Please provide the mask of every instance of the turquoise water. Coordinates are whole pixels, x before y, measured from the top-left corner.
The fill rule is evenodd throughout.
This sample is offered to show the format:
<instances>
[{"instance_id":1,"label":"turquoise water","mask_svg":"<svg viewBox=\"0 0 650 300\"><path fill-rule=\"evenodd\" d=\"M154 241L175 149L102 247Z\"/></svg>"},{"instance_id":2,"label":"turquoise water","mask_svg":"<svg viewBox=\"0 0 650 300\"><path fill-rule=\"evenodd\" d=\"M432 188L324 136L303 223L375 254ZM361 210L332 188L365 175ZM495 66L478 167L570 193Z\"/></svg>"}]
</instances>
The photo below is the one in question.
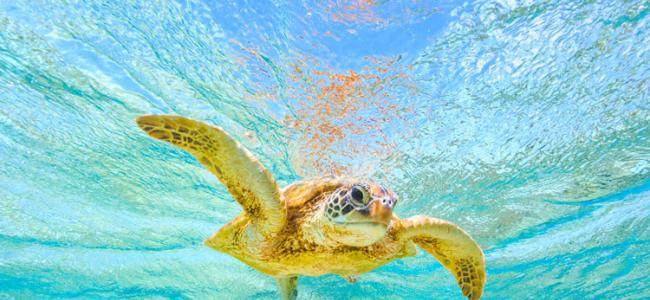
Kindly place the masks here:
<instances>
[{"instance_id":1,"label":"turquoise water","mask_svg":"<svg viewBox=\"0 0 650 300\"><path fill-rule=\"evenodd\" d=\"M202 241L241 211L217 180L187 153L147 137L135 126L135 116L153 113L177 114L219 125L247 146L270 170L282 185L307 177L328 174L366 176L389 185L402 198L395 211L402 217L423 213L457 222L485 249L488 277L484 299L650 299L650 50L650 4L646 1L206 1L0 1L0 298L277 298L275 282L232 258L204 247ZM354 285L335 275L300 279L300 299L380 298L385 299L462 299L454 278L423 250L415 257L397 261L360 277Z\"/></svg>"}]
</instances>

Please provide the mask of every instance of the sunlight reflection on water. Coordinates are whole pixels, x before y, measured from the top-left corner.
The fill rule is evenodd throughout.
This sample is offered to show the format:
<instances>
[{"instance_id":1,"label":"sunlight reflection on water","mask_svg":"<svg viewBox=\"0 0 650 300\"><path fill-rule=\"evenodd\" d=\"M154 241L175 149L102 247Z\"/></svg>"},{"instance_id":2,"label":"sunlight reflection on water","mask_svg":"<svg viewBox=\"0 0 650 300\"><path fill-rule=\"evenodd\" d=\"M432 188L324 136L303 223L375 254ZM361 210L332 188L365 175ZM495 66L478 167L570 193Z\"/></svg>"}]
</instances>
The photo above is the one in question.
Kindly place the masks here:
<instances>
[{"instance_id":1,"label":"sunlight reflection on water","mask_svg":"<svg viewBox=\"0 0 650 300\"><path fill-rule=\"evenodd\" d=\"M187 153L148 139L135 127L134 116L147 113L172 113L206 121L223 127L258 156L283 186L308 175L347 174L371 177L387 183L404 199L396 209L400 216L427 214L455 221L473 235L486 251L489 278L484 296L499 299L553 295L561 298L650 297L645 271L650 266L648 181L650 153L649 117L650 40L647 2L557 1L538 3L522 1L425 2L325 1L224 2L218 3L156 1L108 3L81 0L72 5L23 1L0 3L0 252L0 297L150 297L201 298L227 295L276 298L274 282L231 258L203 247L202 241L240 211L225 189ZM354 286L333 275L301 280L301 296L317 299L391 297L460 297L453 278L428 256L421 254L364 275Z\"/></svg>"}]
</instances>

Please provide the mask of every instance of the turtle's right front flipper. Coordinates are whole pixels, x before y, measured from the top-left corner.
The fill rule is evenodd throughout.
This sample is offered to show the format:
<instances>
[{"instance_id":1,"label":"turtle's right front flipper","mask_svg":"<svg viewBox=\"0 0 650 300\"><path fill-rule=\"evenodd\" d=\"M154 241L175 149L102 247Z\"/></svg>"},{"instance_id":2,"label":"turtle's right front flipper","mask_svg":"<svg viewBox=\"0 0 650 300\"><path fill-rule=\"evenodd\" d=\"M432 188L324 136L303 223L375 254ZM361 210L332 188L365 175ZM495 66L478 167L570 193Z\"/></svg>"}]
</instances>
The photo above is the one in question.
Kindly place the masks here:
<instances>
[{"instance_id":1,"label":"turtle's right front flipper","mask_svg":"<svg viewBox=\"0 0 650 300\"><path fill-rule=\"evenodd\" d=\"M278 186L269 171L246 149L220 128L179 116L159 115L146 115L137 118L138 126L154 138L166 141L191 153L226 186L229 192L251 218L262 234L278 231L285 219L285 212L280 200Z\"/></svg>"}]
</instances>

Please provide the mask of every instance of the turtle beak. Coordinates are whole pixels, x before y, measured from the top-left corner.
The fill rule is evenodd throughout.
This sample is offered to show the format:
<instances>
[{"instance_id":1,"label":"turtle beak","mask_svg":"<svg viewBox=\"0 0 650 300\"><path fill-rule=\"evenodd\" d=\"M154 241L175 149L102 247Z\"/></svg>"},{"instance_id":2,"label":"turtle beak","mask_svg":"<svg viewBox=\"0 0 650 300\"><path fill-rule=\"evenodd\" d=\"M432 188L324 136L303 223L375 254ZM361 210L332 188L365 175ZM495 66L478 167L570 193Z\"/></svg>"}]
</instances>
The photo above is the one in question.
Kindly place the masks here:
<instances>
[{"instance_id":1,"label":"turtle beak","mask_svg":"<svg viewBox=\"0 0 650 300\"><path fill-rule=\"evenodd\" d=\"M369 208L369 216L374 222L379 223L386 225L390 223L392 215L392 209L390 206L386 206L381 203L381 201L374 201Z\"/></svg>"}]
</instances>

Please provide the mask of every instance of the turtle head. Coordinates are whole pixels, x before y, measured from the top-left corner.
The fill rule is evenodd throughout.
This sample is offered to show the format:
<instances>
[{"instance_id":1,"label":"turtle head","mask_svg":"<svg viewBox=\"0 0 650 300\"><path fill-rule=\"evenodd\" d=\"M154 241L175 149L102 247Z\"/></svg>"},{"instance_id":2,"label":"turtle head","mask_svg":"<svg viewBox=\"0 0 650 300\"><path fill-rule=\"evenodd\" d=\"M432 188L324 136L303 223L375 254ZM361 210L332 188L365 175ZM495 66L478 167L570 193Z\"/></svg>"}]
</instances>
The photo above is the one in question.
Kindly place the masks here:
<instances>
[{"instance_id":1,"label":"turtle head","mask_svg":"<svg viewBox=\"0 0 650 300\"><path fill-rule=\"evenodd\" d=\"M393 209L397 202L397 197L393 192L378 184L363 182L357 182L339 187L329 195L320 219L322 233L327 239L351 246L366 246L376 242L384 237L393 216Z\"/></svg>"}]
</instances>

